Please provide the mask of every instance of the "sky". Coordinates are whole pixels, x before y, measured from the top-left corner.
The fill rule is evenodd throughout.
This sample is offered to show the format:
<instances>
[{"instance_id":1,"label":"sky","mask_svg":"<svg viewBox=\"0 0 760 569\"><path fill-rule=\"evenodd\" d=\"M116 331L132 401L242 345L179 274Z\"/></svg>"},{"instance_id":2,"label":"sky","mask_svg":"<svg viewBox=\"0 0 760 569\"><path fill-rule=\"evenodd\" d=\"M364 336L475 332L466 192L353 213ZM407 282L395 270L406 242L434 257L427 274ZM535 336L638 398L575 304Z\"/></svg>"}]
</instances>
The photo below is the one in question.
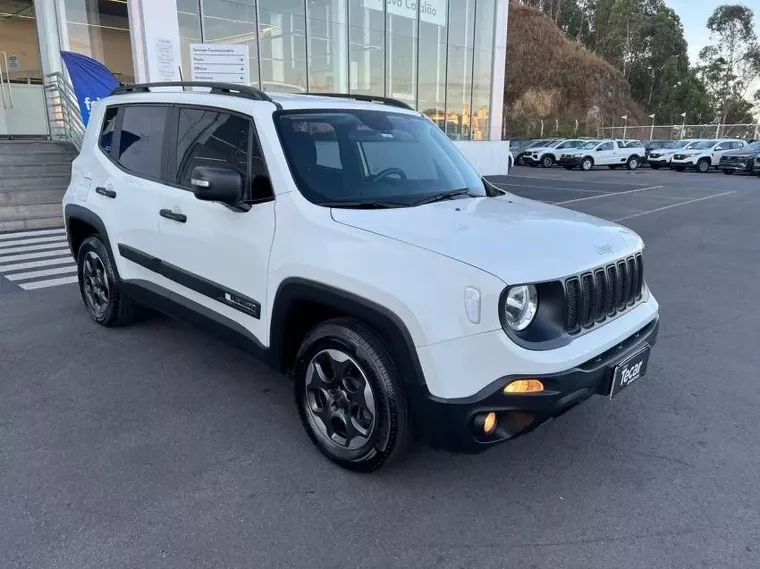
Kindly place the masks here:
<instances>
[{"instance_id":1,"label":"sky","mask_svg":"<svg viewBox=\"0 0 760 569\"><path fill-rule=\"evenodd\" d=\"M688 43L690 63L693 65L698 63L698 53L706 45L710 43L709 32L706 27L707 20L717 6L724 4L739 3L752 8L755 14L755 28L760 36L760 0L665 0L666 4L675 10L679 16L683 25L686 39ZM760 88L760 80L753 85L752 92Z\"/></svg>"}]
</instances>

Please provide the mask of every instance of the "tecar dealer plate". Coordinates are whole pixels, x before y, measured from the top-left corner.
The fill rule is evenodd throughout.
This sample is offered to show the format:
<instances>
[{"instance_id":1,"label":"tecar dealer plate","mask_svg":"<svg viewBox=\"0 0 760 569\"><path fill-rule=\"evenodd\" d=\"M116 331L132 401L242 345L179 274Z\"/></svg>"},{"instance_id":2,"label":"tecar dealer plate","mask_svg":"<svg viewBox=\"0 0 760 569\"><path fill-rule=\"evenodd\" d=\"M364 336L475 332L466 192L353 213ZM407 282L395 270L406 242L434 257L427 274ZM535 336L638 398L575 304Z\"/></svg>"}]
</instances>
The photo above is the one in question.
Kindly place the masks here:
<instances>
[{"instance_id":1,"label":"tecar dealer plate","mask_svg":"<svg viewBox=\"0 0 760 569\"><path fill-rule=\"evenodd\" d=\"M644 376L646 372L650 353L650 346L646 347L613 368L613 374L609 398L616 396L621 391Z\"/></svg>"}]
</instances>

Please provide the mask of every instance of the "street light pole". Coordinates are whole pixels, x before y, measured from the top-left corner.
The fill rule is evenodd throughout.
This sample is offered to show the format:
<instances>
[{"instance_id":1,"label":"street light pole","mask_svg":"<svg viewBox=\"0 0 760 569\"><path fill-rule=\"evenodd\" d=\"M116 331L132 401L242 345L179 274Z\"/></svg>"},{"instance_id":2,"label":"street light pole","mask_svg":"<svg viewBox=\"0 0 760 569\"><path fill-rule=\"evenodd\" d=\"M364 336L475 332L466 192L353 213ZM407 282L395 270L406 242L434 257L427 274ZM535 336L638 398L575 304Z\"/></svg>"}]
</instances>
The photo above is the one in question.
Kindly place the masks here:
<instances>
[{"instance_id":1,"label":"street light pole","mask_svg":"<svg viewBox=\"0 0 760 569\"><path fill-rule=\"evenodd\" d=\"M680 115L683 117L682 125L681 138L682 139L684 139L685 135L685 125L687 113L685 112Z\"/></svg>"},{"instance_id":2,"label":"street light pole","mask_svg":"<svg viewBox=\"0 0 760 569\"><path fill-rule=\"evenodd\" d=\"M628 115L624 115L620 118L624 119L624 125L623 140L625 140L626 139L627 129Z\"/></svg>"},{"instance_id":3,"label":"street light pole","mask_svg":"<svg viewBox=\"0 0 760 569\"><path fill-rule=\"evenodd\" d=\"M653 135L655 123L655 114L652 114L648 116L652 119L652 122L650 130L650 141L653 140Z\"/></svg>"}]
</instances>

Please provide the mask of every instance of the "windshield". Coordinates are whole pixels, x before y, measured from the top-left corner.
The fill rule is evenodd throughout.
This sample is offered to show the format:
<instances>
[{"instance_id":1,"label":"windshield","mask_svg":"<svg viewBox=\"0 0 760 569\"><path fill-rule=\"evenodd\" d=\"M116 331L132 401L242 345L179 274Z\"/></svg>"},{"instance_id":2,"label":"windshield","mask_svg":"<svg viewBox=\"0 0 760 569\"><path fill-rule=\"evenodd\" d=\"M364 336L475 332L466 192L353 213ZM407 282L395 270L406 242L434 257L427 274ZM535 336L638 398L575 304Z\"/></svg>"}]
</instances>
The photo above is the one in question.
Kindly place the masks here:
<instances>
[{"instance_id":1,"label":"windshield","mask_svg":"<svg viewBox=\"0 0 760 569\"><path fill-rule=\"evenodd\" d=\"M753 152L760 152L760 142L754 142L747 145L742 148L737 150L745 151L750 153Z\"/></svg>"},{"instance_id":2,"label":"windshield","mask_svg":"<svg viewBox=\"0 0 760 569\"><path fill-rule=\"evenodd\" d=\"M687 145L684 149L708 149L713 147L717 142L713 140L707 140L705 141L699 141L693 142Z\"/></svg>"},{"instance_id":3,"label":"windshield","mask_svg":"<svg viewBox=\"0 0 760 569\"><path fill-rule=\"evenodd\" d=\"M555 140L557 141L553 141L548 144L547 145L548 148L554 148L560 145L563 141L561 140Z\"/></svg>"},{"instance_id":4,"label":"windshield","mask_svg":"<svg viewBox=\"0 0 760 569\"><path fill-rule=\"evenodd\" d=\"M542 147L546 146L549 141L550 140L538 140L529 144L527 148L533 148Z\"/></svg>"},{"instance_id":5,"label":"windshield","mask_svg":"<svg viewBox=\"0 0 760 569\"><path fill-rule=\"evenodd\" d=\"M599 141L589 141L580 148L586 150L593 149L601 142Z\"/></svg>"},{"instance_id":6,"label":"windshield","mask_svg":"<svg viewBox=\"0 0 760 569\"><path fill-rule=\"evenodd\" d=\"M483 181L440 128L426 118L414 115L365 110L327 110L319 111L281 113L277 119L278 130L289 166L300 191L310 201L324 205L337 202L357 202L364 204L410 205L433 195L459 190L474 196L486 196L486 190Z\"/></svg>"},{"instance_id":7,"label":"windshield","mask_svg":"<svg viewBox=\"0 0 760 569\"><path fill-rule=\"evenodd\" d=\"M678 141L673 141L666 145L665 148L672 149L676 149L683 148L689 144L691 144L691 142L690 141L682 140L676 140Z\"/></svg>"}]
</instances>

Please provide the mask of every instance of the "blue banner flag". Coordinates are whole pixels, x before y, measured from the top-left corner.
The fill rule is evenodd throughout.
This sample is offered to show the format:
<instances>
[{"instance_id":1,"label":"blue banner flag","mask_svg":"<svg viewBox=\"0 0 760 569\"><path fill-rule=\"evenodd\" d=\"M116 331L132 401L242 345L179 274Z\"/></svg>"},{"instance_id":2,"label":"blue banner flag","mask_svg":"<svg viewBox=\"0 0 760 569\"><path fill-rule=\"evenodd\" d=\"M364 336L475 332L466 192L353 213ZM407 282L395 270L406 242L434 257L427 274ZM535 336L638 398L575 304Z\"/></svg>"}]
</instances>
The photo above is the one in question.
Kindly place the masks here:
<instances>
[{"instance_id":1,"label":"blue banner flag","mask_svg":"<svg viewBox=\"0 0 760 569\"><path fill-rule=\"evenodd\" d=\"M108 96L120 84L111 71L101 63L87 56L72 52L62 51L61 55L69 73L81 112L83 122L86 126L89 120L91 105L95 101Z\"/></svg>"}]
</instances>

